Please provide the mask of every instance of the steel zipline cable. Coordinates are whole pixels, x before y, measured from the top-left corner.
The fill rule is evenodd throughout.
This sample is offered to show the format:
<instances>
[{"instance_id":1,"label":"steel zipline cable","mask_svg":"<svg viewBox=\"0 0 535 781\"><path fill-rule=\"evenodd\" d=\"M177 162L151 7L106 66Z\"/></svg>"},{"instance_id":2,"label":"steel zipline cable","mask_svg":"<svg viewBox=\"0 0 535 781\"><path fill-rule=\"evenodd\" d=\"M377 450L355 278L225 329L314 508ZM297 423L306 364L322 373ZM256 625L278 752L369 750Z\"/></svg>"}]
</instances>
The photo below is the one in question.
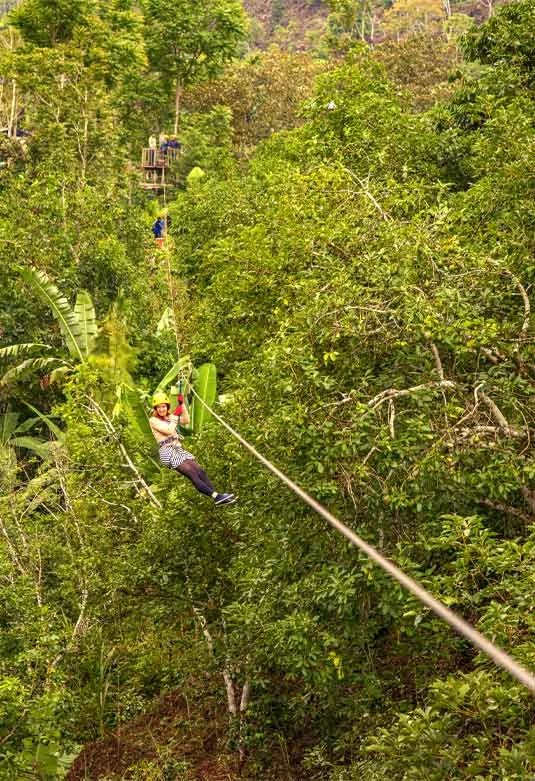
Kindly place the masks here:
<instances>
[{"instance_id":1,"label":"steel zipline cable","mask_svg":"<svg viewBox=\"0 0 535 781\"><path fill-rule=\"evenodd\" d=\"M326 520L330 525L344 536L439 617L447 623L475 647L489 656L497 665L505 670L535 694L535 676L453 611L434 597L424 588L390 561L383 556L371 545L366 542L300 487L253 447L203 400L192 387L193 394L219 423L226 429L259 461L293 491L301 499Z\"/></svg>"}]
</instances>

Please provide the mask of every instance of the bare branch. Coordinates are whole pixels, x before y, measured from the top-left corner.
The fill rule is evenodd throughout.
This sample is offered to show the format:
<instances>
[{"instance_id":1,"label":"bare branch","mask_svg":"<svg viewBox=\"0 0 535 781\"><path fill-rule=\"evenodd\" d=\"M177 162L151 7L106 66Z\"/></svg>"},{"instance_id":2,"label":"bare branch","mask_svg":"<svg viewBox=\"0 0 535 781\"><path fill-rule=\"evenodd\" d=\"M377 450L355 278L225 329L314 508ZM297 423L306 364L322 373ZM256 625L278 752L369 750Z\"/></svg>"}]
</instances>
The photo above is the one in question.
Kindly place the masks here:
<instances>
[{"instance_id":1,"label":"bare branch","mask_svg":"<svg viewBox=\"0 0 535 781\"><path fill-rule=\"evenodd\" d=\"M489 435L496 435L499 433L503 433L503 428L495 426L477 425L468 429L467 427L461 428L455 425L454 430L458 433L461 438L467 438L471 436L491 434ZM528 437L529 433L527 430L526 431L509 428L508 436L518 438Z\"/></svg>"},{"instance_id":2,"label":"bare branch","mask_svg":"<svg viewBox=\"0 0 535 781\"><path fill-rule=\"evenodd\" d=\"M234 684L228 668L226 666L222 672L226 690L227 698L228 710L231 715L236 716L238 712L236 700L236 694ZM204 636L211 654L214 656L215 652L213 639L208 627L206 619L201 610L193 604L193 610L199 621Z\"/></svg>"},{"instance_id":3,"label":"bare branch","mask_svg":"<svg viewBox=\"0 0 535 781\"><path fill-rule=\"evenodd\" d=\"M513 281L523 300L524 312L524 317L522 325L518 335L515 340L516 344L514 350L515 354L519 352L521 345L526 339L530 324L531 307L528 295L526 290L517 276L508 269L502 268L497 261L491 260L492 265L498 268L499 272Z\"/></svg>"},{"instance_id":4,"label":"bare branch","mask_svg":"<svg viewBox=\"0 0 535 781\"><path fill-rule=\"evenodd\" d=\"M440 355L436 346L432 341L430 344L432 352L434 357L437 370L441 382L445 381L443 368L441 360Z\"/></svg>"},{"instance_id":5,"label":"bare branch","mask_svg":"<svg viewBox=\"0 0 535 781\"><path fill-rule=\"evenodd\" d=\"M510 278L514 283L519 291L523 301L524 307L524 319L518 337L518 342L514 349L518 352L521 344L527 335L530 323L530 315L531 311L529 298L526 290L517 276L508 270L502 270L502 273Z\"/></svg>"},{"instance_id":6,"label":"bare branch","mask_svg":"<svg viewBox=\"0 0 535 781\"><path fill-rule=\"evenodd\" d=\"M351 176L354 181L358 183L362 191L365 195L371 202L381 215L384 220L390 222L392 219L383 209L371 192L363 180L362 180L355 174L349 169L343 166L343 170L344 170Z\"/></svg>"},{"instance_id":7,"label":"bare branch","mask_svg":"<svg viewBox=\"0 0 535 781\"><path fill-rule=\"evenodd\" d=\"M511 427L503 414L496 404L487 394L482 391L481 386L478 386L475 390L475 392L487 406L491 415L503 433L510 437L515 436L523 436L523 434L516 429Z\"/></svg>"},{"instance_id":8,"label":"bare branch","mask_svg":"<svg viewBox=\"0 0 535 781\"><path fill-rule=\"evenodd\" d=\"M240 713L243 713L246 709L248 707L250 695L250 681L247 677L243 686L240 701Z\"/></svg>"},{"instance_id":9,"label":"bare branch","mask_svg":"<svg viewBox=\"0 0 535 781\"><path fill-rule=\"evenodd\" d=\"M500 502L496 502L483 497L480 502L480 503L495 510L506 513L509 515L520 518L527 523L533 523L535 519L533 515L526 513L518 508L513 507Z\"/></svg>"},{"instance_id":10,"label":"bare branch","mask_svg":"<svg viewBox=\"0 0 535 781\"><path fill-rule=\"evenodd\" d=\"M88 592L85 587L82 592L80 606L80 612L69 641L63 650L59 652L48 668L47 675L47 679L59 663L73 648L77 638L82 634L85 624L85 615L88 597Z\"/></svg>"},{"instance_id":11,"label":"bare branch","mask_svg":"<svg viewBox=\"0 0 535 781\"><path fill-rule=\"evenodd\" d=\"M496 365L507 360L506 356L495 348L488 348L482 347L481 351L487 358L490 362Z\"/></svg>"},{"instance_id":12,"label":"bare branch","mask_svg":"<svg viewBox=\"0 0 535 781\"><path fill-rule=\"evenodd\" d=\"M535 493L526 486L521 486L521 491L522 495L532 514L535 516Z\"/></svg>"},{"instance_id":13,"label":"bare branch","mask_svg":"<svg viewBox=\"0 0 535 781\"><path fill-rule=\"evenodd\" d=\"M375 409L385 402L391 399L409 395L416 393L422 390L436 388L448 388L452 389L456 387L456 383L449 380L443 380L425 383L405 389L397 390L399 389L392 388L385 390L378 394L366 404L370 409Z\"/></svg>"},{"instance_id":14,"label":"bare branch","mask_svg":"<svg viewBox=\"0 0 535 781\"><path fill-rule=\"evenodd\" d=\"M134 484L137 490L137 483L141 484L145 492L146 492L153 504L160 508L162 506L160 502L154 494L133 462L121 441L111 421L105 412L95 400L91 398L90 403L101 418L107 431L115 440L125 460L125 466L129 468L136 476L136 481Z\"/></svg>"},{"instance_id":15,"label":"bare branch","mask_svg":"<svg viewBox=\"0 0 535 781\"><path fill-rule=\"evenodd\" d=\"M394 402L391 397L388 401L388 422L391 439L395 439L395 407Z\"/></svg>"}]
</instances>

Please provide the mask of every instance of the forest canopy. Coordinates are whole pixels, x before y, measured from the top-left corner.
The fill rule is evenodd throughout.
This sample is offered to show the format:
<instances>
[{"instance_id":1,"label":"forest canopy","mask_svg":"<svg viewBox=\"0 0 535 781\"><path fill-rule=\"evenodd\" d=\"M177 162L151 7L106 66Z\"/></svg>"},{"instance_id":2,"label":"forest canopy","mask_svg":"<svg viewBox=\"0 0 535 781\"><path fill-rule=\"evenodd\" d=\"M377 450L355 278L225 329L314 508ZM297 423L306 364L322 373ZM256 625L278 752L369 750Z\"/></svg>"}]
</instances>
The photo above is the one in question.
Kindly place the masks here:
<instances>
[{"instance_id":1,"label":"forest canopy","mask_svg":"<svg viewBox=\"0 0 535 781\"><path fill-rule=\"evenodd\" d=\"M439 10L432 30L406 24L382 43L370 39L369 17L353 17L354 3L332 3L329 25L307 51L255 46L255 26L237 1L23 0L5 7L0 43L0 779L316 779L324 781L526 780L535 774L533 696L403 590L258 464L202 406L203 398L254 446L351 528L519 661L535 671L535 615L533 610L535 371L531 295L535 277L535 0L518 0L498 9L482 24L445 25L452 14ZM180 408L183 441L218 488L238 495L234 505L222 508L161 461L149 422L155 390ZM394 3L386 22L409 18L405 5Z\"/></svg>"}]
</instances>

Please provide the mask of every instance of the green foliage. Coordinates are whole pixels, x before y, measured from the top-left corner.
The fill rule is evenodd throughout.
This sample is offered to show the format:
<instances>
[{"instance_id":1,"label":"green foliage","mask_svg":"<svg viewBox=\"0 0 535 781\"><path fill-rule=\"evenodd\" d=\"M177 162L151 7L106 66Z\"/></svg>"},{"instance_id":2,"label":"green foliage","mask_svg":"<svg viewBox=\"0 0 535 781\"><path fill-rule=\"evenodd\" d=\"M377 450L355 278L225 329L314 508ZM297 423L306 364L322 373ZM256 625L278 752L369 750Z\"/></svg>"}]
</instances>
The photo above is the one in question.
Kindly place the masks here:
<instances>
[{"instance_id":1,"label":"green foliage","mask_svg":"<svg viewBox=\"0 0 535 781\"><path fill-rule=\"evenodd\" d=\"M80 291L73 308L44 272L32 269L19 268L19 273L30 288L36 294L47 304L58 323L66 345L68 352L75 362L84 362L94 349L97 330L95 312L91 298L86 291ZM17 365L4 374L2 380L5 384L15 377L30 371L46 371L53 377L59 372L64 372L72 368L71 364L58 356L30 358ZM0 357L7 358L19 357L26 352L51 348L31 343L19 345L11 345L0 350Z\"/></svg>"},{"instance_id":2,"label":"green foliage","mask_svg":"<svg viewBox=\"0 0 535 781\"><path fill-rule=\"evenodd\" d=\"M237 45L246 33L245 16L239 3L234 0L221 0L193 3L188 0L180 0L171 4L157 0L144 0L145 34L150 61L164 79L168 79L173 86L176 80L183 86L213 75L234 55Z\"/></svg>"},{"instance_id":3,"label":"green foliage","mask_svg":"<svg viewBox=\"0 0 535 781\"><path fill-rule=\"evenodd\" d=\"M43 0L26 0L20 6L13 10L10 16L10 23L20 30L24 40L38 47L45 47L54 46L69 41L72 37L77 26L87 24L87 16L91 5L85 0L54 0L43 2Z\"/></svg>"},{"instance_id":4,"label":"green foliage","mask_svg":"<svg viewBox=\"0 0 535 781\"><path fill-rule=\"evenodd\" d=\"M243 154L276 131L293 127L299 124L299 107L302 101L311 97L313 92L314 78L325 66L313 61L308 55L287 53L274 47L262 53L256 52L249 57L227 66L222 76L203 83L191 86L184 95L185 106L190 110L207 112L216 105L230 107L232 114L233 142L237 150Z\"/></svg>"},{"instance_id":5,"label":"green foliage","mask_svg":"<svg viewBox=\"0 0 535 781\"><path fill-rule=\"evenodd\" d=\"M143 7L145 23L145 40L149 61L167 91L172 93L174 98L175 134L178 127L181 94L185 87L216 75L226 63L234 57L241 41L246 37L247 31L245 14L241 4L236 0L202 0L196 3L189 0L176 0L171 4L162 0L143 0Z\"/></svg>"},{"instance_id":6,"label":"green foliage","mask_svg":"<svg viewBox=\"0 0 535 781\"><path fill-rule=\"evenodd\" d=\"M352 527L528 667L533 660L532 577L534 561L534 348L532 340L534 130L529 55L530 6L524 1L498 13L487 29L468 34L467 50L483 64L463 63L448 86L445 73L458 56L452 45L424 38L372 53L351 45L349 57L321 74L311 95L310 69L273 52L231 67L220 106L217 83L192 89L184 129L183 176L200 165L205 176L165 197L173 222L168 258L176 295L170 302L167 261L153 246L147 225L163 204L149 203L125 163L149 123L169 115L169 82L205 77L235 51L244 17L236 4L145 4L147 60L138 17L129 3L44 4L31 1L19 8L24 43L1 58L2 77L22 91L29 130L21 168L2 168L0 218L2 358L22 369L60 367L67 371L60 389L19 383L2 387L0 545L0 751L11 776L60 777L74 751L120 726L121 742L131 729L138 747L119 772L125 777L201 773L209 751L238 753L251 777L345 779L524 779L534 773L532 698L352 548L256 462L194 401L192 450L218 490L235 490L240 501L221 511L176 472L158 469L145 409L149 393L184 376L211 406L219 387L222 415L251 442ZM212 61L181 61L172 43L195 43L194 23ZM37 460L28 449L37 426L60 440ZM161 693L186 698L178 710L146 716ZM225 24L208 40L205 22L226 11ZM295 100L307 97L298 121Z\"/></svg>"},{"instance_id":7,"label":"green foliage","mask_svg":"<svg viewBox=\"0 0 535 781\"><path fill-rule=\"evenodd\" d=\"M533 73L535 69L535 59L533 51L533 41L535 34L535 5L533 0L523 0L519 2L505 6L481 28L472 30L465 38L463 42L463 50L468 59L476 59L486 64L495 65L505 64L509 67L517 68L527 76L532 83Z\"/></svg>"}]
</instances>

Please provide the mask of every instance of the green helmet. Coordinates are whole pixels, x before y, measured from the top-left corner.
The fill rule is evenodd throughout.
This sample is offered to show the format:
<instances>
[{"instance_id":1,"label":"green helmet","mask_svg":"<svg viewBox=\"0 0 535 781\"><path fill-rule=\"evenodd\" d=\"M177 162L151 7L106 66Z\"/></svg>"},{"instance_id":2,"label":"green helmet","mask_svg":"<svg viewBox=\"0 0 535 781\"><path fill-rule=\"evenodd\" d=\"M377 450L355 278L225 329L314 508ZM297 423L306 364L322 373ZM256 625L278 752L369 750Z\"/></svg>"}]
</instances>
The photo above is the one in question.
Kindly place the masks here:
<instances>
[{"instance_id":1,"label":"green helmet","mask_svg":"<svg viewBox=\"0 0 535 781\"><path fill-rule=\"evenodd\" d=\"M168 407L170 407L171 403L170 399L165 392L156 392L153 396L152 400L152 404L153 408L159 405L163 404L167 404Z\"/></svg>"}]
</instances>

